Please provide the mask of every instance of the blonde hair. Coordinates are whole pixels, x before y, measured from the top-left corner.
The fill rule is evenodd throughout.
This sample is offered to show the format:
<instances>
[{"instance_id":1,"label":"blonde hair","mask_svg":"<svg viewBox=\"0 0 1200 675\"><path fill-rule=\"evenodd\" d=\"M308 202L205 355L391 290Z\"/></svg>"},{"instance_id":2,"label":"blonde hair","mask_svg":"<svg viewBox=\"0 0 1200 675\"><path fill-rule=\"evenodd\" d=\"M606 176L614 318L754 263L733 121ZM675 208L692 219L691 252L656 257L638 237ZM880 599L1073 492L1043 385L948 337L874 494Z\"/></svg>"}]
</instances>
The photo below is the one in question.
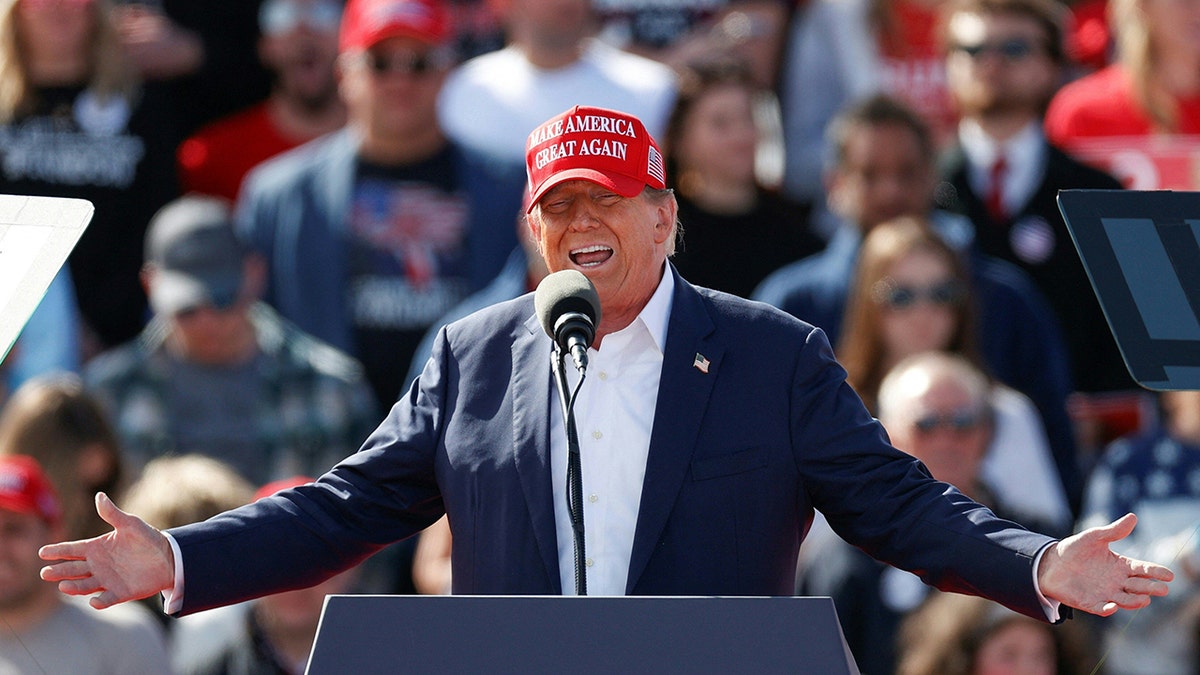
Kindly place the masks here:
<instances>
[{"instance_id":1,"label":"blonde hair","mask_svg":"<svg viewBox=\"0 0 1200 675\"><path fill-rule=\"evenodd\" d=\"M252 501L255 487L230 466L218 460L198 454L159 457L146 464L140 477L129 489L123 508L145 520L156 528L165 529L201 521Z\"/></svg>"},{"instance_id":2,"label":"blonde hair","mask_svg":"<svg viewBox=\"0 0 1200 675\"><path fill-rule=\"evenodd\" d=\"M123 487L124 464L115 432L99 403L85 391L78 377L67 372L29 379L15 391L0 415L0 455L30 455L40 463L62 501L68 534L75 539L96 536L111 529L96 515L91 500L95 492L102 490L113 495ZM80 474L81 461L91 461L97 451L107 463L107 471L98 484L85 484Z\"/></svg>"},{"instance_id":3,"label":"blonde hair","mask_svg":"<svg viewBox=\"0 0 1200 675\"><path fill-rule=\"evenodd\" d=\"M139 85L137 73L122 51L115 27L110 19L111 7L109 0L93 0L91 7L93 22L88 61L92 66L87 82L89 88L102 103L114 97L133 98ZM6 124L36 110L38 102L34 91L35 85L30 81L23 44L18 25L17 9L20 0L0 0L0 124Z\"/></svg>"},{"instance_id":4,"label":"blonde hair","mask_svg":"<svg viewBox=\"0 0 1200 675\"><path fill-rule=\"evenodd\" d=\"M1154 127L1161 131L1172 132L1178 128L1178 107L1171 95L1155 81L1154 39L1142 4L1144 0L1111 0L1108 5L1109 22L1115 34L1117 61L1123 65L1131 78L1135 100L1143 108Z\"/></svg>"}]
</instances>

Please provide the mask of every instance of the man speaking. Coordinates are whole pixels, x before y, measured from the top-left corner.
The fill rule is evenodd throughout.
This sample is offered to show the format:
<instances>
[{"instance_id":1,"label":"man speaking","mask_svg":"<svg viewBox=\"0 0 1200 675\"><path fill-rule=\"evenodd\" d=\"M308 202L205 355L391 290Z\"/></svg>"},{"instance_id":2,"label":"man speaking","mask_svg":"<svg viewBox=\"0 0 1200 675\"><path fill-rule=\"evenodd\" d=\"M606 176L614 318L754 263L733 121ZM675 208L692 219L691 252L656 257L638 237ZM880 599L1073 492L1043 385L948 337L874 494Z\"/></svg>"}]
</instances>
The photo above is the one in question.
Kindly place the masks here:
<instances>
[{"instance_id":1,"label":"man speaking","mask_svg":"<svg viewBox=\"0 0 1200 675\"><path fill-rule=\"evenodd\" d=\"M933 479L919 462L896 450L847 384L823 332L770 307L689 285L668 262L677 236L676 199L666 185L662 155L640 121L621 112L576 106L533 130L526 150L530 197L528 224L550 271L578 270L594 284L601 309L584 382L568 418L554 391L553 344L535 313L533 294L490 307L442 329L424 373L359 450L316 481L206 521L161 533L97 495L98 510L116 530L97 539L46 546L42 577L99 608L164 591L168 612L184 614L319 582L447 514L453 534L453 592L468 594L557 594L575 592L575 525L567 503L568 425L576 428L586 556L581 563L590 595L758 596L791 594L798 547L816 508L845 540L941 589L985 596L1035 618L1057 621L1060 603L1100 615L1142 606L1167 591L1170 569L1117 556L1108 547L1133 529L1133 515L1060 541L1024 530ZM562 379L580 377L569 365Z\"/></svg>"}]
</instances>

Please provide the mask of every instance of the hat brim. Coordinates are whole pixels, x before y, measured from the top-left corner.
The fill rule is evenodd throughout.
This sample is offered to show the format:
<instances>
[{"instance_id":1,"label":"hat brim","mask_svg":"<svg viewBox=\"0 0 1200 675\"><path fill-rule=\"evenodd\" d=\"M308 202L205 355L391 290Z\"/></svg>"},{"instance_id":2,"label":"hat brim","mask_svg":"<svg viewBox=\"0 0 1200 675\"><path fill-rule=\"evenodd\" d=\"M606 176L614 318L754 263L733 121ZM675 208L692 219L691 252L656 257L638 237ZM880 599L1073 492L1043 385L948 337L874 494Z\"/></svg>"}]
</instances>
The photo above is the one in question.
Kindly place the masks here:
<instances>
[{"instance_id":1,"label":"hat brim","mask_svg":"<svg viewBox=\"0 0 1200 675\"><path fill-rule=\"evenodd\" d=\"M348 51L356 49L367 50L388 39L397 37L410 38L429 45L434 46L442 44L446 38L445 34L421 30L410 26L396 25L383 28L370 34L362 39L360 44L344 45L342 51Z\"/></svg>"},{"instance_id":2,"label":"hat brim","mask_svg":"<svg viewBox=\"0 0 1200 675\"><path fill-rule=\"evenodd\" d=\"M575 168L558 172L541 183L533 192L525 213L529 213L545 193L564 182L575 180L583 180L597 184L627 198L637 197L647 186L645 181L620 174L609 173L589 168Z\"/></svg>"},{"instance_id":3,"label":"hat brim","mask_svg":"<svg viewBox=\"0 0 1200 675\"><path fill-rule=\"evenodd\" d=\"M40 510L36 504L32 503L26 498L0 494L0 511L4 511L26 515L33 515L48 523L53 525L57 522L57 518Z\"/></svg>"},{"instance_id":4,"label":"hat brim","mask_svg":"<svg viewBox=\"0 0 1200 675\"><path fill-rule=\"evenodd\" d=\"M173 315L183 311L204 306L211 306L221 309L231 306L237 297L242 282L240 274L224 274L206 280L171 270L159 270L150 290L149 297L150 305L156 314L165 315Z\"/></svg>"}]
</instances>

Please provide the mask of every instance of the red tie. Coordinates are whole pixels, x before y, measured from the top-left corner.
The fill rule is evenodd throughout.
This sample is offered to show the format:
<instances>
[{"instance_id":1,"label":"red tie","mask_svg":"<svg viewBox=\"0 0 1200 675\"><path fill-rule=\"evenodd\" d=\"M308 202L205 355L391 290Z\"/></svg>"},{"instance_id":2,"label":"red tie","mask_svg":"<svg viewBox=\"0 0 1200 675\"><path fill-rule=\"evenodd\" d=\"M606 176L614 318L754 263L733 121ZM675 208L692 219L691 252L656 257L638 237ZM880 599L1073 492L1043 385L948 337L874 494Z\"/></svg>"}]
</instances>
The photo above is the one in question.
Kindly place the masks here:
<instances>
[{"instance_id":1,"label":"red tie","mask_svg":"<svg viewBox=\"0 0 1200 675\"><path fill-rule=\"evenodd\" d=\"M1006 222L1008 217L1003 202L1003 188L1007 170L1007 165L1004 155L999 155L990 169L990 183L985 205L993 221L999 223Z\"/></svg>"}]
</instances>

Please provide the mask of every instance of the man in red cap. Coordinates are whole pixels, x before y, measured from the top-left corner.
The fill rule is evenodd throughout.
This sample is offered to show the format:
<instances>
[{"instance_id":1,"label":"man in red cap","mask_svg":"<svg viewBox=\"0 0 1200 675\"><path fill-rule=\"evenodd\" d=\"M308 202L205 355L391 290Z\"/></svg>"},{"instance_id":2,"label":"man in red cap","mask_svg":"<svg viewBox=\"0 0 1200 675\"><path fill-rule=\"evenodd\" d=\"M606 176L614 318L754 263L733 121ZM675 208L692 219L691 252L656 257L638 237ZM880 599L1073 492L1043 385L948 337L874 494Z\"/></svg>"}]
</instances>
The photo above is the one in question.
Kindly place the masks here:
<instances>
[{"instance_id":1,"label":"man in red cap","mask_svg":"<svg viewBox=\"0 0 1200 675\"><path fill-rule=\"evenodd\" d=\"M349 0L341 19L338 62L339 92L347 108L348 126L256 167L243 183L237 213L239 235L267 260L270 272L266 300L301 328L356 357L364 366L382 410L389 408L401 392L411 357L424 332L446 311L493 279L517 244L511 218L518 211L524 177L518 167L496 164L447 140L437 122L436 101L446 74L455 61L449 13L439 0Z\"/></svg>"},{"instance_id":2,"label":"man in red cap","mask_svg":"<svg viewBox=\"0 0 1200 675\"><path fill-rule=\"evenodd\" d=\"M585 382L575 402L583 485L586 590L594 595L790 595L800 543L818 507L840 535L882 560L916 573L941 589L983 595L1040 620L1060 620L1060 603L1099 614L1140 607L1167 591L1170 569L1113 555L1108 544L1129 535L1134 516L1057 541L998 518L951 487L932 479L916 459L896 449L847 384L822 331L760 303L689 285L668 262L677 234L677 202L667 186L660 150L638 119L614 110L575 107L535 128L527 143L530 230L551 272L577 270L594 283L601 309ZM99 512L117 529L111 537L45 547L43 577L70 594L90 595L97 608L166 590L168 611L185 613L316 582L351 566L389 541L410 536L446 513L453 531L452 591L471 594L571 594L574 547L566 497L567 442L551 384L551 347L529 294L473 314L442 329L422 376L360 450L317 480L207 521L161 533L98 497Z\"/></svg>"},{"instance_id":3,"label":"man in red cap","mask_svg":"<svg viewBox=\"0 0 1200 675\"><path fill-rule=\"evenodd\" d=\"M135 603L121 608L118 614L96 613L81 603L67 599L39 579L38 548L62 537L61 509L57 497L37 461L25 455L0 456L0 673L170 673L164 634L148 613Z\"/></svg>"}]
</instances>

